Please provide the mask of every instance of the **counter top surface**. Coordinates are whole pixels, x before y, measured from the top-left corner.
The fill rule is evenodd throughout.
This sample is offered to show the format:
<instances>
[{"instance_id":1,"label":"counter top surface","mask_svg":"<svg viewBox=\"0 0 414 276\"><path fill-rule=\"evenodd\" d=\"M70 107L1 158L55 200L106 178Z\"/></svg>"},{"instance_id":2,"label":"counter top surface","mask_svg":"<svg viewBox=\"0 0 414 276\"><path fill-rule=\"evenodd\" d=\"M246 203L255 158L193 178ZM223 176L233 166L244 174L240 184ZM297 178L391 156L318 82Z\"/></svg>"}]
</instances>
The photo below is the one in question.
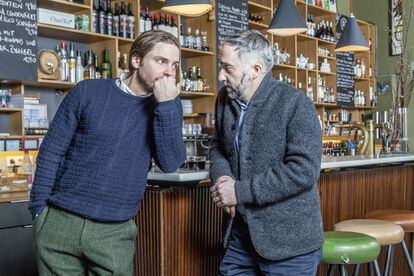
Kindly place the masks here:
<instances>
[{"instance_id":1,"label":"counter top surface","mask_svg":"<svg viewBox=\"0 0 414 276\"><path fill-rule=\"evenodd\" d=\"M398 163L405 162L414 161L414 154L392 154L390 155L362 155L352 156L330 157L323 157L321 165L321 169L340 168L358 167L363 166L367 166L381 164Z\"/></svg>"}]
</instances>

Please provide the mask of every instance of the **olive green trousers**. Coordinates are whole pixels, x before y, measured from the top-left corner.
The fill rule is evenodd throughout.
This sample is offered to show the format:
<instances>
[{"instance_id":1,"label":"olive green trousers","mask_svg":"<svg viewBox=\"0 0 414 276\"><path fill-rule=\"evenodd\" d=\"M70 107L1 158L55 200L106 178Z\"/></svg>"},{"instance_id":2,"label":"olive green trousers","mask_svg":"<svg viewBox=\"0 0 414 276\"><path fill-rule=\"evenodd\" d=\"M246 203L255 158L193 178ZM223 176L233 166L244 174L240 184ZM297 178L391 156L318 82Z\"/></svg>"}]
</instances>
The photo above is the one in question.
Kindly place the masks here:
<instances>
[{"instance_id":1,"label":"olive green trousers","mask_svg":"<svg viewBox=\"0 0 414 276\"><path fill-rule=\"evenodd\" d=\"M35 259L38 267L39 275L113 275L121 275L130 276L133 272L135 245L137 231L135 223L133 219L125 222L100 222L89 220L75 214L48 205L34 221L34 241Z\"/></svg>"}]
</instances>

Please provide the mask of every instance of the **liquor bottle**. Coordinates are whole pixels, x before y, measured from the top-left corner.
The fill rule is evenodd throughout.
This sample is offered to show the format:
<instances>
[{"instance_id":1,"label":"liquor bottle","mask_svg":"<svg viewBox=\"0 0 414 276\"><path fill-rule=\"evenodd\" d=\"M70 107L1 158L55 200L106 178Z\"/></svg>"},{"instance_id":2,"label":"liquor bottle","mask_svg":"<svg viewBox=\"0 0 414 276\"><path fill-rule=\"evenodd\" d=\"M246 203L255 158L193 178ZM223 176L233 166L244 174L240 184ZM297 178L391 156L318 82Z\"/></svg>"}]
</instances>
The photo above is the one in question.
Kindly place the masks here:
<instances>
[{"instance_id":1,"label":"liquor bottle","mask_svg":"<svg viewBox=\"0 0 414 276\"><path fill-rule=\"evenodd\" d=\"M175 16L172 16L171 19L171 30L173 35L177 38L178 38L178 27L175 20Z\"/></svg>"},{"instance_id":2,"label":"liquor bottle","mask_svg":"<svg viewBox=\"0 0 414 276\"><path fill-rule=\"evenodd\" d=\"M128 16L126 13L126 6L124 1L122 1L121 4L121 12L119 18L120 16L120 27L119 36L125 38L127 37L127 22Z\"/></svg>"},{"instance_id":3,"label":"liquor bottle","mask_svg":"<svg viewBox=\"0 0 414 276\"><path fill-rule=\"evenodd\" d=\"M61 81L68 81L69 76L69 68L67 55L65 42L63 40L60 45L60 49L61 67L60 74L61 72Z\"/></svg>"},{"instance_id":4,"label":"liquor bottle","mask_svg":"<svg viewBox=\"0 0 414 276\"><path fill-rule=\"evenodd\" d=\"M201 37L199 29L196 29L195 31L195 35L194 46L193 48L197 50L201 50Z\"/></svg>"},{"instance_id":5,"label":"liquor bottle","mask_svg":"<svg viewBox=\"0 0 414 276\"><path fill-rule=\"evenodd\" d=\"M361 74L362 78L365 78L366 72L366 66L364 60L364 58L362 58L361 61Z\"/></svg>"},{"instance_id":6,"label":"liquor bottle","mask_svg":"<svg viewBox=\"0 0 414 276\"><path fill-rule=\"evenodd\" d=\"M115 9L112 21L112 27L113 35L115 36L119 36L120 23L119 6L118 2L115 2Z\"/></svg>"},{"instance_id":7,"label":"liquor bottle","mask_svg":"<svg viewBox=\"0 0 414 276\"><path fill-rule=\"evenodd\" d=\"M103 60L101 66L101 71L102 79L107 79L111 78L112 74L111 65L111 63L109 59L109 51L106 47L103 52Z\"/></svg>"},{"instance_id":8,"label":"liquor bottle","mask_svg":"<svg viewBox=\"0 0 414 276\"><path fill-rule=\"evenodd\" d=\"M27 183L29 187L31 187L33 178L32 177L33 172L32 170L33 168L29 153L29 151L28 150L24 150L24 155L22 164L23 166L23 173L26 174L27 178Z\"/></svg>"},{"instance_id":9,"label":"liquor bottle","mask_svg":"<svg viewBox=\"0 0 414 276\"><path fill-rule=\"evenodd\" d=\"M184 34L182 24L180 26L180 43L181 47L186 47L186 35Z\"/></svg>"},{"instance_id":10,"label":"liquor bottle","mask_svg":"<svg viewBox=\"0 0 414 276\"><path fill-rule=\"evenodd\" d=\"M160 12L159 17L157 24L157 29L160 30L165 31L165 22L164 17L165 15L161 13Z\"/></svg>"},{"instance_id":11,"label":"liquor bottle","mask_svg":"<svg viewBox=\"0 0 414 276\"><path fill-rule=\"evenodd\" d=\"M167 13L165 16L165 31L172 34L170 22L170 17Z\"/></svg>"},{"instance_id":12,"label":"liquor bottle","mask_svg":"<svg viewBox=\"0 0 414 276\"><path fill-rule=\"evenodd\" d=\"M205 51L209 51L208 40L207 35L207 31L202 31L201 34L201 50ZM177 27L177 31L178 33L178 29Z\"/></svg>"},{"instance_id":13,"label":"liquor bottle","mask_svg":"<svg viewBox=\"0 0 414 276\"><path fill-rule=\"evenodd\" d=\"M106 34L106 24L107 22L105 10L104 3L107 3L100 0L99 3L98 17L99 19L99 33L104 34Z\"/></svg>"},{"instance_id":14,"label":"liquor bottle","mask_svg":"<svg viewBox=\"0 0 414 276\"><path fill-rule=\"evenodd\" d=\"M113 15L110 2L107 0L106 5L106 34L111 35L111 36L114 35L113 24Z\"/></svg>"},{"instance_id":15,"label":"liquor bottle","mask_svg":"<svg viewBox=\"0 0 414 276\"><path fill-rule=\"evenodd\" d=\"M148 5L147 7L146 5L145 21L144 27L144 31L147 31L152 30L152 23L150 14L149 9Z\"/></svg>"},{"instance_id":16,"label":"liquor bottle","mask_svg":"<svg viewBox=\"0 0 414 276\"><path fill-rule=\"evenodd\" d=\"M102 77L100 70L99 72L99 67L98 63L99 61L98 54L96 53L94 53L94 59L95 75L95 79L101 79Z\"/></svg>"},{"instance_id":17,"label":"liquor bottle","mask_svg":"<svg viewBox=\"0 0 414 276\"><path fill-rule=\"evenodd\" d=\"M122 59L121 67L124 73L129 74L129 68L128 55L125 53L124 52Z\"/></svg>"},{"instance_id":18,"label":"liquor bottle","mask_svg":"<svg viewBox=\"0 0 414 276\"><path fill-rule=\"evenodd\" d=\"M201 75L201 68L199 67L197 67L197 72L196 85L197 83L196 87L196 91L199 92L203 92L204 88L204 81Z\"/></svg>"},{"instance_id":19,"label":"liquor bottle","mask_svg":"<svg viewBox=\"0 0 414 276\"><path fill-rule=\"evenodd\" d=\"M99 4L99 0L93 0L93 4L92 19L92 30L94 33L98 33L99 31L99 19L98 14Z\"/></svg>"},{"instance_id":20,"label":"liquor bottle","mask_svg":"<svg viewBox=\"0 0 414 276\"><path fill-rule=\"evenodd\" d=\"M310 77L308 77L307 95L312 101L314 101L313 96L312 78Z\"/></svg>"},{"instance_id":21,"label":"liquor bottle","mask_svg":"<svg viewBox=\"0 0 414 276\"><path fill-rule=\"evenodd\" d=\"M139 32L142 33L145 31L145 14L143 8L141 8L141 10L139 20Z\"/></svg>"},{"instance_id":22,"label":"liquor bottle","mask_svg":"<svg viewBox=\"0 0 414 276\"><path fill-rule=\"evenodd\" d=\"M183 75L180 86L180 88L182 92L186 91L187 74L187 72L184 72Z\"/></svg>"},{"instance_id":23,"label":"liquor bottle","mask_svg":"<svg viewBox=\"0 0 414 276\"><path fill-rule=\"evenodd\" d=\"M188 27L187 29L186 42L186 46L184 47L188 48L192 48L192 47L194 44L194 38L191 33L191 27Z\"/></svg>"},{"instance_id":24,"label":"liquor bottle","mask_svg":"<svg viewBox=\"0 0 414 276\"><path fill-rule=\"evenodd\" d=\"M89 50L87 53L87 64L84 71L84 78L85 80L90 79L95 79L96 73L95 67L93 63L93 60L92 51Z\"/></svg>"},{"instance_id":25,"label":"liquor bottle","mask_svg":"<svg viewBox=\"0 0 414 276\"><path fill-rule=\"evenodd\" d=\"M158 17L156 13L153 13L152 18L152 29L154 30L158 30Z\"/></svg>"},{"instance_id":26,"label":"liquor bottle","mask_svg":"<svg viewBox=\"0 0 414 276\"><path fill-rule=\"evenodd\" d=\"M135 17L132 10L132 5L133 4L129 3L128 8L129 9L127 23L127 38L134 39L135 37Z\"/></svg>"},{"instance_id":27,"label":"liquor bottle","mask_svg":"<svg viewBox=\"0 0 414 276\"><path fill-rule=\"evenodd\" d=\"M82 64L82 58L81 53L78 49L76 59L76 83L77 83L83 80L84 72L84 68Z\"/></svg>"},{"instance_id":28,"label":"liquor bottle","mask_svg":"<svg viewBox=\"0 0 414 276\"><path fill-rule=\"evenodd\" d=\"M68 64L69 70L68 81L72 83L75 83L76 81L76 59L73 45L71 42L69 45L69 55Z\"/></svg>"}]
</instances>

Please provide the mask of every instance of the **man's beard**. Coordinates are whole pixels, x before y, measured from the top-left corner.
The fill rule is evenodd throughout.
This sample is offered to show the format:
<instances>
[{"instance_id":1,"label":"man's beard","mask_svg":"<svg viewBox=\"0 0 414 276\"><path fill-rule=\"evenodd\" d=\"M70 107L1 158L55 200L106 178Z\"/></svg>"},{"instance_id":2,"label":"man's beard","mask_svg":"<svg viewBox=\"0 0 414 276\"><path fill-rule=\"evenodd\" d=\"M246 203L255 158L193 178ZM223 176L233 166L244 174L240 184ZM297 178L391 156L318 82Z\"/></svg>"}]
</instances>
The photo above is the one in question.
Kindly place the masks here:
<instances>
[{"instance_id":1,"label":"man's beard","mask_svg":"<svg viewBox=\"0 0 414 276\"><path fill-rule=\"evenodd\" d=\"M236 88L233 88L229 86L227 86L227 80L223 81L224 85L225 85L230 88L231 88L231 91L228 91L228 97L232 99L241 99L241 98L244 94L248 86L250 85L251 81L250 77L245 73L244 73L240 83Z\"/></svg>"},{"instance_id":2,"label":"man's beard","mask_svg":"<svg viewBox=\"0 0 414 276\"><path fill-rule=\"evenodd\" d=\"M150 86L147 82L145 78L145 76L144 78L140 72L140 68L141 68L140 66L137 70L137 79L138 81L145 90L145 91L149 93L153 92L153 87Z\"/></svg>"}]
</instances>

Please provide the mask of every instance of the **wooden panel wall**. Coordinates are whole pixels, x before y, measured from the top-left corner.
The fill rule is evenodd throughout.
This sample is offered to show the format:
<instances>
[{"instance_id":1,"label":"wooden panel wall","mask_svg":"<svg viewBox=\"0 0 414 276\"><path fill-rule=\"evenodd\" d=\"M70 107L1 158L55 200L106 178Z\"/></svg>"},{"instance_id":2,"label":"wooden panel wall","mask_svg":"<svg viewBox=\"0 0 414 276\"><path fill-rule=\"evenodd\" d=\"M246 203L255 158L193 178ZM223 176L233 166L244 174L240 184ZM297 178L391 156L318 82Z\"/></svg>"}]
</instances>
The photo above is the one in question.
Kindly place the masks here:
<instances>
[{"instance_id":1,"label":"wooden panel wall","mask_svg":"<svg viewBox=\"0 0 414 276\"><path fill-rule=\"evenodd\" d=\"M222 212L212 202L209 192L209 187L206 185L201 187L195 188L148 189L141 205L141 209L137 217L137 224L138 232L136 262L136 274L144 276L173 275L217 275L218 269L222 254L220 242L221 238Z\"/></svg>"},{"instance_id":2,"label":"wooden panel wall","mask_svg":"<svg viewBox=\"0 0 414 276\"><path fill-rule=\"evenodd\" d=\"M221 238L222 212L212 203L207 185L196 188L175 188L169 189L149 188L145 194L137 220L138 232L136 262L136 275L150 276L167 275L177 275L181 276L194 275L217 275L218 268L222 254L220 242ZM322 214L325 230L331 230L334 224L345 219L362 218L366 212L379 209L395 208L402 209L414 209L413 195L414 177L414 165L403 165L405 166L384 167L368 169L354 169L346 171L321 174L319 182L321 197ZM402 257L401 249L397 247L394 265L394 275L409 275ZM324 264L320 266L318 275L326 275ZM412 236L406 236L407 245L411 248ZM363 267L360 275L367 275L367 269ZM384 263L384 251L379 262Z\"/></svg>"}]
</instances>

